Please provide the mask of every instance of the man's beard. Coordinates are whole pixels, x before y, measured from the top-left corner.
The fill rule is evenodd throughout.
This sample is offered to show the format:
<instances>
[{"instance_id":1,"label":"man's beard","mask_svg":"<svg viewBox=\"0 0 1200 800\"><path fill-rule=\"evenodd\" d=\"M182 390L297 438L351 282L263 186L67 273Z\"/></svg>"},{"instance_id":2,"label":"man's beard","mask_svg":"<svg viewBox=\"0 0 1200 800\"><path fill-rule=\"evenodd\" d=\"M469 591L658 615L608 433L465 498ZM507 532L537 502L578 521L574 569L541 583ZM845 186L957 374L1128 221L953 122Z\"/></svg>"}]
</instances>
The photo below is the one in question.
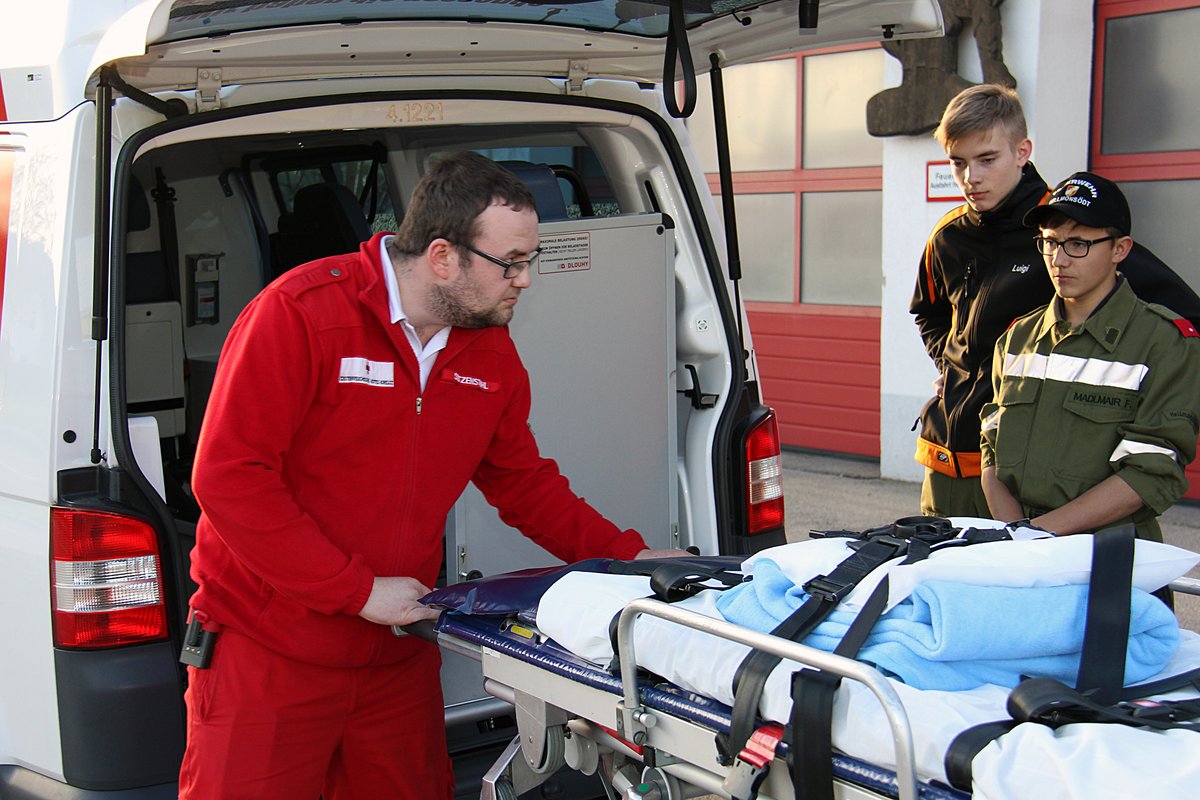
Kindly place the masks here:
<instances>
[{"instance_id":1,"label":"man's beard","mask_svg":"<svg viewBox=\"0 0 1200 800\"><path fill-rule=\"evenodd\" d=\"M429 311L447 325L469 329L477 329L508 325L513 315L513 306L495 306L483 309L473 308L471 301L478 299L477 293L465 278L468 273L464 271L461 276L454 284L447 286L431 286L427 298Z\"/></svg>"}]
</instances>

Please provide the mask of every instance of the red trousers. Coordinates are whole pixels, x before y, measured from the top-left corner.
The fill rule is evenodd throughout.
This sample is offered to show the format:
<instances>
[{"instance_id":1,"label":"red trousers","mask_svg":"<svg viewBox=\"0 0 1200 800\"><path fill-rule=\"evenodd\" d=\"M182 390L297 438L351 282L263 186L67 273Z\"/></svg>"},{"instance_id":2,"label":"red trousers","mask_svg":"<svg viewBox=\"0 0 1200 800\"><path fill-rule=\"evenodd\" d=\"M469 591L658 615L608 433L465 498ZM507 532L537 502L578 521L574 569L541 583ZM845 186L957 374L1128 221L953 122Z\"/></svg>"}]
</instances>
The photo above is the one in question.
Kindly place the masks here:
<instances>
[{"instance_id":1,"label":"red trousers","mask_svg":"<svg viewBox=\"0 0 1200 800\"><path fill-rule=\"evenodd\" d=\"M209 669L188 668L190 682L185 697L188 714L187 747L178 784L182 800L269 800L376 800L380 798L451 800L454 782L446 749L437 647L420 643L414 655L402 663L383 667L344 669L316 666L285 658L226 628L219 634Z\"/></svg>"}]
</instances>

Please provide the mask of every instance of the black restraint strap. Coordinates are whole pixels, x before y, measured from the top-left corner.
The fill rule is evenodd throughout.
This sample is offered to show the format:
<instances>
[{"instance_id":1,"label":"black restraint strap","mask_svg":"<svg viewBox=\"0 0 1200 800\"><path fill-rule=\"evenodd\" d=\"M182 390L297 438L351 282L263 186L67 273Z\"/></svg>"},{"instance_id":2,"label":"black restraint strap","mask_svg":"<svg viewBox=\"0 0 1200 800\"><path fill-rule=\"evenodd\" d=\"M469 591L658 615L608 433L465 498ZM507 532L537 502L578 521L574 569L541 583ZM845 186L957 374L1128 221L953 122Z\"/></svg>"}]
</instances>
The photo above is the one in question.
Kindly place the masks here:
<instances>
[{"instance_id":1,"label":"black restraint strap","mask_svg":"<svg viewBox=\"0 0 1200 800\"><path fill-rule=\"evenodd\" d=\"M792 675L792 701L788 762L795 800L814 800L833 797L833 770L831 726L826 718L831 717L832 700L840 681L839 677L830 673L811 669L801 669Z\"/></svg>"},{"instance_id":2,"label":"black restraint strap","mask_svg":"<svg viewBox=\"0 0 1200 800\"><path fill-rule=\"evenodd\" d=\"M1135 531L1132 524L1095 533L1094 540L1084 638L1076 688L1081 692L1088 692L1096 703L1107 705L1117 702L1124 684L1125 664L1129 638L1130 612Z\"/></svg>"},{"instance_id":3,"label":"black restraint strap","mask_svg":"<svg viewBox=\"0 0 1200 800\"><path fill-rule=\"evenodd\" d=\"M1123 694L1124 670L1128 643L1135 533L1132 524L1095 533L1094 537L1086 619L1080 666L1076 683L1078 692L1087 692L1092 699L1087 701L1099 708L1116 703ZM1038 682L1050 679L1031 679L1022 682L1010 695L1008 710L1013 719L981 724L963 731L951 743L944 757L944 765L951 784L965 792L971 789L971 762L989 742L1014 728L1026 713L1021 711L1024 692L1038 692ZM1146 685L1151 694L1155 691L1154 685ZM1043 718L1028 720L1044 722Z\"/></svg>"},{"instance_id":4,"label":"black restraint strap","mask_svg":"<svg viewBox=\"0 0 1200 800\"><path fill-rule=\"evenodd\" d=\"M827 575L817 576L803 587L810 597L786 619L771 631L772 635L798 642L809 634L864 577L876 568L905 551L907 542L888 536L881 536L866 542ZM754 730L760 698L768 675L781 660L777 655L755 650L745 658L739 666L733 682L735 700L731 716L731 727L727 737L718 736L718 747L725 759L732 760L743 748Z\"/></svg>"},{"instance_id":5,"label":"black restraint strap","mask_svg":"<svg viewBox=\"0 0 1200 800\"><path fill-rule=\"evenodd\" d=\"M793 674L791 726L792 740L789 763L794 800L833 800L832 772L832 747L831 734L834 697L842 679L832 674L805 668ZM845 658L855 658L886 608L890 587L886 574L873 591L833 652ZM911 539L903 564L909 564L926 559L932 550L930 543L920 539Z\"/></svg>"},{"instance_id":6,"label":"black restraint strap","mask_svg":"<svg viewBox=\"0 0 1200 800\"><path fill-rule=\"evenodd\" d=\"M1007 708L1015 722L1036 722L1052 728L1079 722L1111 722L1160 730L1175 729L1200 730L1196 724L1188 721L1200 714L1200 699L1177 701L1152 701L1125 703L1110 706L1098 702L1056 680L1048 678L1034 678L1022 682L1008 697Z\"/></svg>"},{"instance_id":7,"label":"black restraint strap","mask_svg":"<svg viewBox=\"0 0 1200 800\"><path fill-rule=\"evenodd\" d=\"M944 764L949 781L956 788L969 792L972 787L972 765L974 757L995 739L1007 733L1021 723L1032 722L1055 728L1074 723L1113 723L1159 730L1187 730L1200 732L1200 698L1177 701L1141 701L1125 702L1115 705L1103 705L1058 681L1050 678L1032 678L1024 681L1009 694L1007 709L1012 719L978 725L964 731L954 738L947 752Z\"/></svg>"},{"instance_id":8,"label":"black restraint strap","mask_svg":"<svg viewBox=\"0 0 1200 800\"><path fill-rule=\"evenodd\" d=\"M1120 700L1125 701L1148 697L1152 695L1162 694L1186 688L1190 688L1200 692L1200 667L1183 673L1156 681L1136 685L1125 688L1120 694Z\"/></svg>"},{"instance_id":9,"label":"black restraint strap","mask_svg":"<svg viewBox=\"0 0 1200 800\"><path fill-rule=\"evenodd\" d=\"M956 735L948 748L943 761L946 774L949 782L955 788L968 793L972 791L972 764L974 757L986 747L989 743L1012 730L1018 723L1012 719L1008 720L985 723L968 728Z\"/></svg>"},{"instance_id":10,"label":"black restraint strap","mask_svg":"<svg viewBox=\"0 0 1200 800\"><path fill-rule=\"evenodd\" d=\"M667 558L624 561L612 561L608 567L609 574L649 576L652 590L657 598L666 602L676 602L708 588L730 588L744 582L746 576L741 572L742 556L685 556ZM721 587L712 586L715 580Z\"/></svg>"}]
</instances>

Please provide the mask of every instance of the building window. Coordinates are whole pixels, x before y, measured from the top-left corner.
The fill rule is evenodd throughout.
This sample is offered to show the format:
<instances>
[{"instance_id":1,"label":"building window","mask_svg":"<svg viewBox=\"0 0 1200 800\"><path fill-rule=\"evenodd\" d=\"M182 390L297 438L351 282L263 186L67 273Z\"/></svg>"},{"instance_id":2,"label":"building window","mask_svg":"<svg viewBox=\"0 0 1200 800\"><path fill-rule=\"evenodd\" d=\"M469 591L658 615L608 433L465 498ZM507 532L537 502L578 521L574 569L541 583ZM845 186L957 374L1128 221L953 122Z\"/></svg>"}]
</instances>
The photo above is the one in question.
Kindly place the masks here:
<instances>
[{"instance_id":1,"label":"building window","mask_svg":"<svg viewBox=\"0 0 1200 800\"><path fill-rule=\"evenodd\" d=\"M1093 98L1093 126L1090 162L1094 170L1120 183L1132 206L1134 238L1149 247L1196 289L1200 289L1200 247L1190 234L1200 194L1200 87L1194 78L1200 71L1200 51L1194 45L1200 35L1200 3L1195 0L1098 0Z\"/></svg>"},{"instance_id":2,"label":"building window","mask_svg":"<svg viewBox=\"0 0 1200 800\"><path fill-rule=\"evenodd\" d=\"M820 169L882 165L883 140L867 134L865 115L868 99L883 88L884 56L880 48L807 56L804 61L803 164L805 169Z\"/></svg>"},{"instance_id":3,"label":"building window","mask_svg":"<svg viewBox=\"0 0 1200 800\"><path fill-rule=\"evenodd\" d=\"M791 193L759 193L735 195L735 209L740 233L739 248L742 264L742 298L748 301L791 303L795 293L795 195Z\"/></svg>"},{"instance_id":4,"label":"building window","mask_svg":"<svg viewBox=\"0 0 1200 800\"><path fill-rule=\"evenodd\" d=\"M868 98L884 88L885 54L879 47L871 46L815 51L727 69L724 79L743 276L743 296L752 303L879 307L881 290L881 184L882 142L867 133L865 113ZM713 192L719 191L709 82L701 80L696 112L688 123Z\"/></svg>"},{"instance_id":5,"label":"building window","mask_svg":"<svg viewBox=\"0 0 1200 800\"><path fill-rule=\"evenodd\" d=\"M1197 38L1200 34L1200 8L1185 8L1169 11L1106 19L1104 29L1103 115L1101 129L1101 151L1106 154L1200 150L1200 134L1194 114L1180 113L1186 109L1200 109L1200 87L1195 70L1200 64L1196 51Z\"/></svg>"},{"instance_id":6,"label":"building window","mask_svg":"<svg viewBox=\"0 0 1200 800\"><path fill-rule=\"evenodd\" d=\"M838 191L834 192L810 192L803 195L801 240L802 244L801 262L804 266L802 273L801 298L804 303L836 305L879 306L882 281L881 251L882 247L882 193L878 191Z\"/></svg>"},{"instance_id":7,"label":"building window","mask_svg":"<svg viewBox=\"0 0 1200 800\"><path fill-rule=\"evenodd\" d=\"M731 167L736 172L794 170L796 166L797 98L797 66L794 57L731 67L724 71L727 122L731 148ZM697 154L705 173L718 172L712 106L711 83L707 74L699 78L696 107L687 124L695 140Z\"/></svg>"}]
</instances>

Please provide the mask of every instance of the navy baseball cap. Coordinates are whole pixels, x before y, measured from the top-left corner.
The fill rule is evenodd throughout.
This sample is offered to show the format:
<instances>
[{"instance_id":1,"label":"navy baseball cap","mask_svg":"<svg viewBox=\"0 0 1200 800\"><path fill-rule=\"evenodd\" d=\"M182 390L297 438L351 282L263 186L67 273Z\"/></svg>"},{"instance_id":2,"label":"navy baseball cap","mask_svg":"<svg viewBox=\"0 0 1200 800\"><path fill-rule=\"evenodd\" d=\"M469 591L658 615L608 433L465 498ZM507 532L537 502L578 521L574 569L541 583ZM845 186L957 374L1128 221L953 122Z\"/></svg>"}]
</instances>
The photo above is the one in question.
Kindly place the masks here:
<instances>
[{"instance_id":1,"label":"navy baseball cap","mask_svg":"<svg viewBox=\"0 0 1200 800\"><path fill-rule=\"evenodd\" d=\"M1129 236L1131 228L1131 213L1126 199L1116 183L1094 173L1086 172L1077 172L1057 185L1047 203L1036 207L1028 212L1023 219L1024 225L1037 228L1047 218L1060 214L1088 227L1099 228L1114 228Z\"/></svg>"}]
</instances>

